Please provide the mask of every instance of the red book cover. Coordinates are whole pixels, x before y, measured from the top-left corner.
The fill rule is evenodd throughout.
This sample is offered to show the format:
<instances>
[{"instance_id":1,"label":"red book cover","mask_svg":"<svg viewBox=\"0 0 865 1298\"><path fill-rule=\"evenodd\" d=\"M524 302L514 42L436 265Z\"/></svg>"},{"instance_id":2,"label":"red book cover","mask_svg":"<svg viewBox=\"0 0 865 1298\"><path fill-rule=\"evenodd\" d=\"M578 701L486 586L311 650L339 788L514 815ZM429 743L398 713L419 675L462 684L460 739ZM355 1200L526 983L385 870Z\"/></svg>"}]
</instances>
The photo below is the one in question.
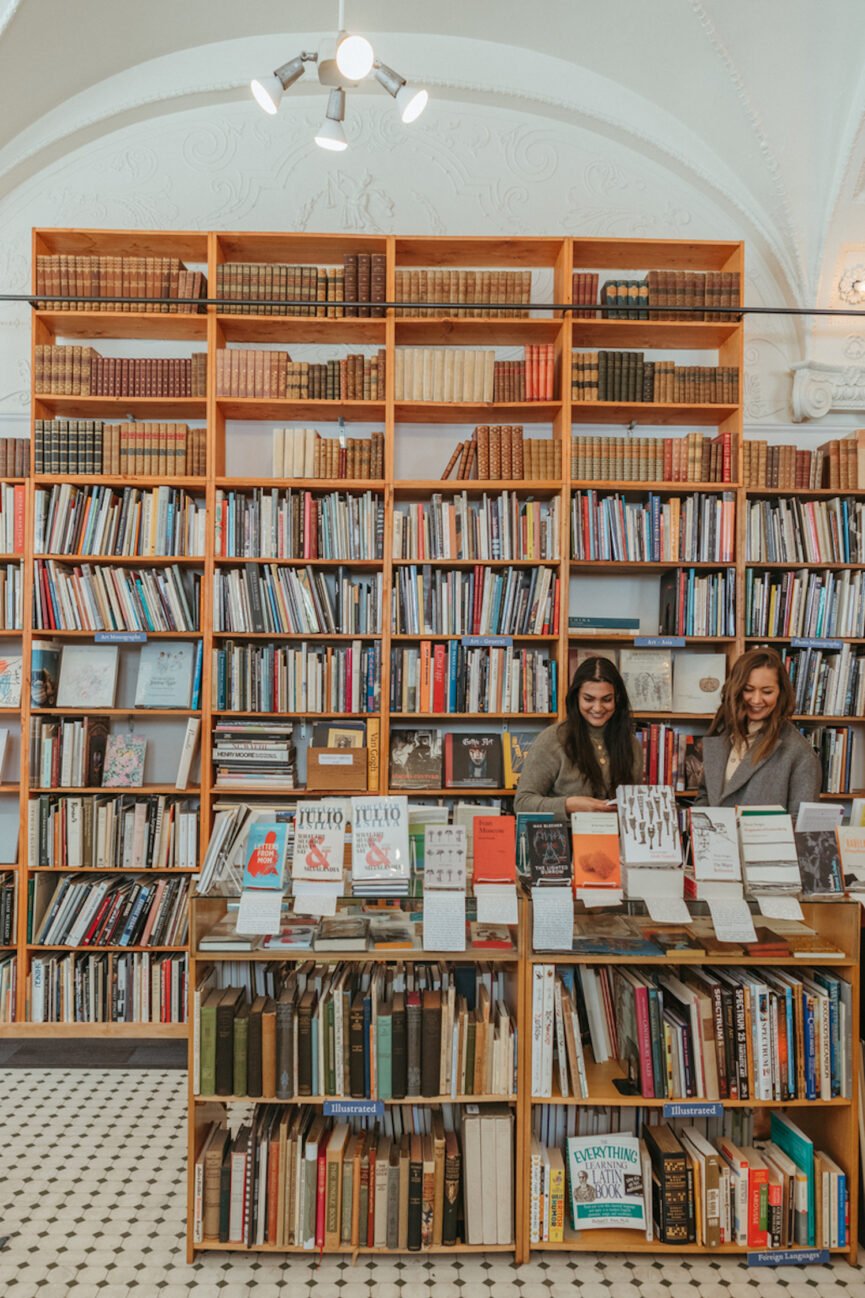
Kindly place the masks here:
<instances>
[{"instance_id":1,"label":"red book cover","mask_svg":"<svg viewBox=\"0 0 865 1298\"><path fill-rule=\"evenodd\" d=\"M432 712L441 713L445 711L446 696L445 689L446 663L446 648L444 644L436 644L433 653L433 703Z\"/></svg>"},{"instance_id":2,"label":"red book cover","mask_svg":"<svg viewBox=\"0 0 865 1298\"><path fill-rule=\"evenodd\" d=\"M318 1141L317 1160L316 1215L315 1244L317 1248L323 1249L324 1245L325 1223L326 1177L326 1154L327 1144L331 1133L327 1130Z\"/></svg>"},{"instance_id":3,"label":"red book cover","mask_svg":"<svg viewBox=\"0 0 865 1298\"><path fill-rule=\"evenodd\" d=\"M277 1240L278 1218L279 1166L279 1128L278 1123L272 1130L271 1138L268 1143L267 1188L266 1192L267 1202L266 1234L265 1239L268 1244L275 1244ZM321 1164L319 1163L318 1174L321 1175ZM276 1138L272 1135L275 1130Z\"/></svg>"},{"instance_id":4,"label":"red book cover","mask_svg":"<svg viewBox=\"0 0 865 1298\"><path fill-rule=\"evenodd\" d=\"M653 725L649 729L649 784L657 784L658 764L658 741L657 726Z\"/></svg>"},{"instance_id":5,"label":"red book cover","mask_svg":"<svg viewBox=\"0 0 865 1298\"><path fill-rule=\"evenodd\" d=\"M515 860L516 854L515 831L515 819L511 816L482 816L475 819L473 828L474 884L492 883L498 884L515 882Z\"/></svg>"},{"instance_id":6,"label":"red book cover","mask_svg":"<svg viewBox=\"0 0 865 1298\"><path fill-rule=\"evenodd\" d=\"M481 566L475 566L474 571L474 592L471 633L479 635L481 627L480 619L483 601L485 575L487 570Z\"/></svg>"},{"instance_id":7,"label":"red book cover","mask_svg":"<svg viewBox=\"0 0 865 1298\"><path fill-rule=\"evenodd\" d=\"M763 1249L769 1247L769 1235L767 1230L761 1228L761 1221L765 1222L767 1214L768 1190L769 1175L767 1166L754 1166L752 1162L752 1151L746 1148L745 1152L749 1161L748 1184L748 1213L747 1224L748 1248ZM764 1206L761 1211L761 1198Z\"/></svg>"},{"instance_id":8,"label":"red book cover","mask_svg":"<svg viewBox=\"0 0 865 1298\"><path fill-rule=\"evenodd\" d=\"M24 519L25 497L25 486L21 484L14 487L14 553L23 554L24 546Z\"/></svg>"},{"instance_id":9,"label":"red book cover","mask_svg":"<svg viewBox=\"0 0 865 1298\"><path fill-rule=\"evenodd\" d=\"M447 733L444 738L444 753L445 787L450 787L453 782L453 734Z\"/></svg>"},{"instance_id":10,"label":"red book cover","mask_svg":"<svg viewBox=\"0 0 865 1298\"><path fill-rule=\"evenodd\" d=\"M635 989L635 1007L640 1067L641 1095L646 1098L656 1098L652 1057L652 1049L647 987L638 983Z\"/></svg>"},{"instance_id":11,"label":"red book cover","mask_svg":"<svg viewBox=\"0 0 865 1298\"><path fill-rule=\"evenodd\" d=\"M82 939L82 945L88 945L91 939L101 922L107 910L112 904L114 900L114 895L109 893L103 899L96 914Z\"/></svg>"}]
</instances>

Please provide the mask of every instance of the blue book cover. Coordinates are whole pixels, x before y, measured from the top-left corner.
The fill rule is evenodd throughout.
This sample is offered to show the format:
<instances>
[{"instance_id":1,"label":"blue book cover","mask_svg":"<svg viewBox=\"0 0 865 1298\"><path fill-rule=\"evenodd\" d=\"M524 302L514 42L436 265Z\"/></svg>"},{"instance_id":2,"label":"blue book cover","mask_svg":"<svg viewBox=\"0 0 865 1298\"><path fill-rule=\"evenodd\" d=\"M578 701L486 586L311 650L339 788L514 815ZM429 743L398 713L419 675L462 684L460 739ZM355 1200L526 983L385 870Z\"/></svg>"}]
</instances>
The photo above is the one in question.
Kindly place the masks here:
<instances>
[{"instance_id":1,"label":"blue book cover","mask_svg":"<svg viewBox=\"0 0 865 1298\"><path fill-rule=\"evenodd\" d=\"M781 1114L773 1111L770 1116L770 1140L778 1145L806 1175L808 1186L807 1239L803 1241L796 1240L797 1244L801 1243L810 1248L815 1247L816 1227L815 1180L814 1165L814 1142L785 1114Z\"/></svg>"},{"instance_id":2,"label":"blue book cover","mask_svg":"<svg viewBox=\"0 0 865 1298\"><path fill-rule=\"evenodd\" d=\"M252 825L247 833L243 883L244 887L281 891L283 887L283 878L287 849L288 825L274 821L262 821Z\"/></svg>"}]
</instances>

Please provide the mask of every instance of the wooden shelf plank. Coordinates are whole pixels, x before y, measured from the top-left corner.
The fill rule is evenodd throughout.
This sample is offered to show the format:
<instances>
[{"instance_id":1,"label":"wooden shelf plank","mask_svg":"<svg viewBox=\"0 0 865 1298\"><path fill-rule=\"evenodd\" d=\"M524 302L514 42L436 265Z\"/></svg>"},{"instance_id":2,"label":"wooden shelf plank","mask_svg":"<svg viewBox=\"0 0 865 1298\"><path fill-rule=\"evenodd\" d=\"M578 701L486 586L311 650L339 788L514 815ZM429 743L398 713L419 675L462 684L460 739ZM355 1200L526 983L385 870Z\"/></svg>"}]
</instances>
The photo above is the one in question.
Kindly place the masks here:
<instances>
[{"instance_id":1,"label":"wooden shelf plank","mask_svg":"<svg viewBox=\"0 0 865 1298\"><path fill-rule=\"evenodd\" d=\"M85 308L73 311L44 309L34 312L34 319L48 329L54 337L85 339L138 339L207 341L207 315L203 313L128 311L104 311Z\"/></svg>"},{"instance_id":2,"label":"wooden shelf plank","mask_svg":"<svg viewBox=\"0 0 865 1298\"><path fill-rule=\"evenodd\" d=\"M77 396L61 394L35 394L33 400L37 409L37 418L51 418L58 417L91 419L103 417L122 421L128 416L145 419L168 419L176 421L201 420L206 419L206 402L204 398L192 397Z\"/></svg>"},{"instance_id":3,"label":"wooden shelf plank","mask_svg":"<svg viewBox=\"0 0 865 1298\"><path fill-rule=\"evenodd\" d=\"M627 425L631 423L648 426L716 426L739 413L738 405L720 404L617 402L599 402L574 402L571 406L571 419L573 424L614 424Z\"/></svg>"}]
</instances>

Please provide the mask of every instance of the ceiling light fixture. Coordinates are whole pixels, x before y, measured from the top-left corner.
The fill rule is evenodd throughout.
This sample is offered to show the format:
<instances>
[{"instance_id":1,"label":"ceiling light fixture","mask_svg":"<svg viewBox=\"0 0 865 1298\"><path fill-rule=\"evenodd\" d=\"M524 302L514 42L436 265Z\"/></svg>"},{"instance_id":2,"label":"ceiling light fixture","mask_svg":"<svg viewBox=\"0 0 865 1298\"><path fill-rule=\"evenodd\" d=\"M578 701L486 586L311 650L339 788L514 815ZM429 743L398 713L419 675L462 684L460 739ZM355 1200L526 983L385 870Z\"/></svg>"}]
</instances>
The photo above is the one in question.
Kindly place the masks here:
<instances>
[{"instance_id":1,"label":"ceiling light fixture","mask_svg":"<svg viewBox=\"0 0 865 1298\"><path fill-rule=\"evenodd\" d=\"M319 82L330 90L325 121L314 137L320 147L333 151L344 151L348 144L342 124L345 116L345 88L355 86L371 76L393 97L403 123L409 124L417 119L426 106L429 97L426 89L409 86L404 77L376 59L372 44L365 36L347 31L345 27L344 0L338 0L338 34L326 40L328 48L314 53L303 52L276 69L268 76L252 80L249 86L257 102L263 110L272 115L277 113L284 92L302 76L306 62L316 62Z\"/></svg>"}]
</instances>

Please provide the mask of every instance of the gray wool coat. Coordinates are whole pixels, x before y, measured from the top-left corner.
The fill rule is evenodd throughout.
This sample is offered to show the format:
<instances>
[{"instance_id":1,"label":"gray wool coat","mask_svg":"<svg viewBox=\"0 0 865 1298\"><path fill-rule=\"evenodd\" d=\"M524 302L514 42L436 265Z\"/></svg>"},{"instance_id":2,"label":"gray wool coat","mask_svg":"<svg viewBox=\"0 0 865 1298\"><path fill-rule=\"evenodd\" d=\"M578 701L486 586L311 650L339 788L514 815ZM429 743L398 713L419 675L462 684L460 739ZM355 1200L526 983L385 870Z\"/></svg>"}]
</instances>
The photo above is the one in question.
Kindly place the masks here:
<instances>
[{"instance_id":1,"label":"gray wool coat","mask_svg":"<svg viewBox=\"0 0 865 1298\"><path fill-rule=\"evenodd\" d=\"M752 749L748 751L727 784L725 773L731 745L727 735L706 737L703 741L704 774L701 790L695 805L722 806L751 805L782 805L795 818L800 802L816 800L821 788L821 766L815 750L789 722L783 725L777 746L760 761L754 761Z\"/></svg>"}]
</instances>

